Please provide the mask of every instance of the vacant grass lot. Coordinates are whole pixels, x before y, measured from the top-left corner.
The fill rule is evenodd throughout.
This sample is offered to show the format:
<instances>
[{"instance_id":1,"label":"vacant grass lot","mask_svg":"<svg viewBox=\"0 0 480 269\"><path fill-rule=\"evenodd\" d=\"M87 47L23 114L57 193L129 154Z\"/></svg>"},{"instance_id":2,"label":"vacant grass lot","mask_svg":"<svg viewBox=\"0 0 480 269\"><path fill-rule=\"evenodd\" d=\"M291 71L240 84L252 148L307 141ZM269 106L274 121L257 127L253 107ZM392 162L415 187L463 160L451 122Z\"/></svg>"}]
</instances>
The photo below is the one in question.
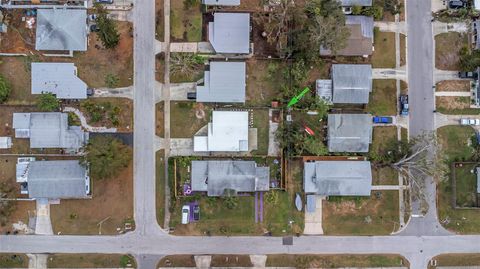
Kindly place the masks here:
<instances>
[{"instance_id":1,"label":"vacant grass lot","mask_svg":"<svg viewBox=\"0 0 480 269\"><path fill-rule=\"evenodd\" d=\"M357 268L368 267L389 267L408 266L408 262L400 256L394 255L286 255L280 254L278 255L268 255L266 266L277 267L287 267L285 266L300 268L328 268L353 267Z\"/></svg>"},{"instance_id":2,"label":"vacant grass lot","mask_svg":"<svg viewBox=\"0 0 480 269\"><path fill-rule=\"evenodd\" d=\"M446 114L456 114L469 115L476 114L480 113L480 109L470 108L471 101L470 97L461 97L455 96L457 97L445 96L436 96L436 110L441 113Z\"/></svg>"},{"instance_id":3,"label":"vacant grass lot","mask_svg":"<svg viewBox=\"0 0 480 269\"><path fill-rule=\"evenodd\" d=\"M397 114L397 110L396 105L397 105L396 92L396 80L373 80L373 89L371 94L370 92L370 98L369 103L367 107L368 112L372 113L373 115L392 116Z\"/></svg>"},{"instance_id":4,"label":"vacant grass lot","mask_svg":"<svg viewBox=\"0 0 480 269\"><path fill-rule=\"evenodd\" d=\"M34 104L36 99L34 95L31 94L31 75L30 68L29 64L24 63L26 58L16 57L0 57L0 73L7 81L11 87L11 93L7 102L9 104L20 104L24 105L29 104Z\"/></svg>"},{"instance_id":5,"label":"vacant grass lot","mask_svg":"<svg viewBox=\"0 0 480 269\"><path fill-rule=\"evenodd\" d=\"M372 67L375 68L395 68L395 33L391 32L382 32L375 28L374 35L374 46L375 50L372 55L371 59Z\"/></svg>"},{"instance_id":6,"label":"vacant grass lot","mask_svg":"<svg viewBox=\"0 0 480 269\"><path fill-rule=\"evenodd\" d=\"M431 259L436 261L437 266L480 266L480 254L443 254L445 255L440 255L433 258L434 259ZM429 267L429 269L434 268L436 267Z\"/></svg>"},{"instance_id":7,"label":"vacant grass lot","mask_svg":"<svg viewBox=\"0 0 480 269\"><path fill-rule=\"evenodd\" d=\"M109 268L107 267L116 268L134 268L136 267L134 258L129 255L113 254L52 254L48 256L47 265L48 268Z\"/></svg>"},{"instance_id":8,"label":"vacant grass lot","mask_svg":"<svg viewBox=\"0 0 480 269\"><path fill-rule=\"evenodd\" d=\"M452 206L452 195L451 180L450 176L446 179L441 181L438 187L439 191L438 196L438 208L439 220L445 228L457 233L466 234L480 233L480 210L458 209L454 209ZM437 129L437 133L448 165L453 161L458 160L469 160L472 155L472 148L469 146L470 142L470 138L474 135L474 131L471 127L457 126L448 126Z\"/></svg>"},{"instance_id":9,"label":"vacant grass lot","mask_svg":"<svg viewBox=\"0 0 480 269\"><path fill-rule=\"evenodd\" d=\"M257 145L258 149L251 154L258 155L268 155L269 131L269 114L268 109L253 109L253 127L257 129Z\"/></svg>"},{"instance_id":10,"label":"vacant grass lot","mask_svg":"<svg viewBox=\"0 0 480 269\"><path fill-rule=\"evenodd\" d=\"M436 68L444 70L460 70L459 62L460 58L459 56L460 50L464 47L468 45L468 38L466 34L461 34L457 32L451 32L447 33L443 33L435 36L435 64Z\"/></svg>"},{"instance_id":11,"label":"vacant grass lot","mask_svg":"<svg viewBox=\"0 0 480 269\"><path fill-rule=\"evenodd\" d=\"M437 92L446 91L456 91L469 92L471 88L471 81L469 80L444 80L436 84L436 90Z\"/></svg>"},{"instance_id":12,"label":"vacant grass lot","mask_svg":"<svg viewBox=\"0 0 480 269\"><path fill-rule=\"evenodd\" d=\"M119 233L118 228L123 232L125 223L133 223L133 162L115 178L100 180L93 178L92 181L93 185L92 187L93 199L67 200L61 200L60 204L51 206L51 217L54 233L69 234L107 234L113 235ZM101 226L101 232L98 223L104 221Z\"/></svg>"},{"instance_id":13,"label":"vacant grass lot","mask_svg":"<svg viewBox=\"0 0 480 269\"><path fill-rule=\"evenodd\" d=\"M0 255L0 268L28 268L28 257L24 254L19 254L3 253L1 254Z\"/></svg>"},{"instance_id":14,"label":"vacant grass lot","mask_svg":"<svg viewBox=\"0 0 480 269\"><path fill-rule=\"evenodd\" d=\"M456 177L456 205L460 207L473 207L477 206L477 177L475 173L475 168L479 165L475 164L464 164L460 167L454 168Z\"/></svg>"},{"instance_id":15,"label":"vacant grass lot","mask_svg":"<svg viewBox=\"0 0 480 269\"><path fill-rule=\"evenodd\" d=\"M276 60L265 60L249 59L247 62L247 81L246 104L253 106L269 106L272 100L280 100L281 96L281 82L283 79L283 73L287 66L285 62Z\"/></svg>"},{"instance_id":16,"label":"vacant grass lot","mask_svg":"<svg viewBox=\"0 0 480 269\"><path fill-rule=\"evenodd\" d=\"M193 5L189 7L185 6L185 1L171 1L171 12L170 16L171 32L172 41L175 42L183 41L186 42L196 42L201 41L202 37L202 22L201 1L195 1Z\"/></svg>"},{"instance_id":17,"label":"vacant grass lot","mask_svg":"<svg viewBox=\"0 0 480 269\"><path fill-rule=\"evenodd\" d=\"M171 115L171 119L170 119L173 124L171 126L171 138L192 138L196 132L206 125L210 120L212 108L208 105L200 103L190 102L172 102L170 111Z\"/></svg>"}]
</instances>

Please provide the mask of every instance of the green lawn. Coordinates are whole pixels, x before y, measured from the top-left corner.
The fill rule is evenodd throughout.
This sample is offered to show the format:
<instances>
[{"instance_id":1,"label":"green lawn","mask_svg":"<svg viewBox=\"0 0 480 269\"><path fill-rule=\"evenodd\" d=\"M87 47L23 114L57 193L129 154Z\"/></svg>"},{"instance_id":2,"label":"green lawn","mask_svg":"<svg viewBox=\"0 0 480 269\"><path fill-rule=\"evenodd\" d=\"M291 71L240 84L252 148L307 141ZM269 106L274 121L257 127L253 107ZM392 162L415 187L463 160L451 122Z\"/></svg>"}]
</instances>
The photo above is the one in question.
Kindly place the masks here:
<instances>
[{"instance_id":1,"label":"green lawn","mask_svg":"<svg viewBox=\"0 0 480 269\"><path fill-rule=\"evenodd\" d=\"M393 126L378 126L373 128L373 139L371 147L371 151L381 155L383 155L383 151L387 145L393 141L397 140L397 128Z\"/></svg>"},{"instance_id":2,"label":"green lawn","mask_svg":"<svg viewBox=\"0 0 480 269\"><path fill-rule=\"evenodd\" d=\"M475 164L463 164L462 167L458 167L454 168L456 177L456 205L460 207L475 207L477 204L477 178L474 172L476 166L479 166Z\"/></svg>"},{"instance_id":3,"label":"green lawn","mask_svg":"<svg viewBox=\"0 0 480 269\"><path fill-rule=\"evenodd\" d=\"M325 235L387 235L399 229L399 204L398 191L372 191L371 197L330 197L329 200L324 202L323 207L323 227Z\"/></svg>"},{"instance_id":4,"label":"green lawn","mask_svg":"<svg viewBox=\"0 0 480 269\"><path fill-rule=\"evenodd\" d=\"M397 170L394 169L389 167L384 167L380 168L376 168L372 169L372 184L375 185L398 185L399 181L398 180L398 174Z\"/></svg>"},{"instance_id":5,"label":"green lawn","mask_svg":"<svg viewBox=\"0 0 480 269\"><path fill-rule=\"evenodd\" d=\"M397 114L396 84L396 80L392 80L373 80L372 91L369 102L367 106L367 111L375 115L389 116L393 116Z\"/></svg>"},{"instance_id":6,"label":"green lawn","mask_svg":"<svg viewBox=\"0 0 480 269\"><path fill-rule=\"evenodd\" d=\"M449 178L440 182L438 188L438 209L439 219L444 227L452 231L463 234L471 234L480 232L480 210L460 209L454 209L452 206L452 195L451 178ZM472 149L469 145L469 139L473 136L474 132L471 127L461 126L448 126L437 129L437 133L448 165L453 161L468 160L472 157Z\"/></svg>"},{"instance_id":7,"label":"green lawn","mask_svg":"<svg viewBox=\"0 0 480 269\"><path fill-rule=\"evenodd\" d=\"M48 258L47 264L48 268L96 268L101 267L105 268L112 267L123 267L134 268L136 267L134 258L128 255L114 254L51 254Z\"/></svg>"},{"instance_id":8,"label":"green lawn","mask_svg":"<svg viewBox=\"0 0 480 269\"><path fill-rule=\"evenodd\" d=\"M375 50L372 55L371 59L372 67L375 68L395 68L395 33L391 32L382 32L375 28L374 33L374 46Z\"/></svg>"},{"instance_id":9,"label":"green lawn","mask_svg":"<svg viewBox=\"0 0 480 269\"><path fill-rule=\"evenodd\" d=\"M368 267L389 267L408 266L408 262L400 256L394 255L292 255L278 254L276 255L268 255L266 266L275 267L287 267L285 266L300 268L326 268L353 267L357 268Z\"/></svg>"},{"instance_id":10,"label":"green lawn","mask_svg":"<svg viewBox=\"0 0 480 269\"><path fill-rule=\"evenodd\" d=\"M247 61L246 104L252 106L269 106L273 100L280 100L281 96L281 81L283 81L283 73L287 66L284 61L274 60L259 60L251 58Z\"/></svg>"},{"instance_id":11,"label":"green lawn","mask_svg":"<svg viewBox=\"0 0 480 269\"><path fill-rule=\"evenodd\" d=\"M0 255L0 268L28 268L28 257L24 254L15 254L3 253L1 254Z\"/></svg>"},{"instance_id":12,"label":"green lawn","mask_svg":"<svg viewBox=\"0 0 480 269\"><path fill-rule=\"evenodd\" d=\"M267 109L253 109L253 127L257 129L257 137L258 149L251 154L258 155L268 155L269 131L269 115Z\"/></svg>"},{"instance_id":13,"label":"green lawn","mask_svg":"<svg viewBox=\"0 0 480 269\"><path fill-rule=\"evenodd\" d=\"M164 150L156 151L156 190L155 194L156 200L156 215L158 224L162 227L164 226L165 206L165 173L164 154Z\"/></svg>"},{"instance_id":14,"label":"green lawn","mask_svg":"<svg viewBox=\"0 0 480 269\"><path fill-rule=\"evenodd\" d=\"M471 101L471 97L456 96L458 97L444 96L436 96L436 110L443 114L462 115L475 115L480 113L480 109L470 108Z\"/></svg>"},{"instance_id":15,"label":"green lawn","mask_svg":"<svg viewBox=\"0 0 480 269\"><path fill-rule=\"evenodd\" d=\"M210 119L211 110L212 110L210 106L199 103L191 102L172 102L170 111L171 115L171 138L192 138L197 131L208 123Z\"/></svg>"},{"instance_id":16,"label":"green lawn","mask_svg":"<svg viewBox=\"0 0 480 269\"><path fill-rule=\"evenodd\" d=\"M196 0L192 7L187 7L184 5L185 1L176 0L171 2L171 10L170 17L171 29L171 33L172 41L179 42L179 41L190 42L197 42L202 40L202 21L201 2Z\"/></svg>"}]
</instances>

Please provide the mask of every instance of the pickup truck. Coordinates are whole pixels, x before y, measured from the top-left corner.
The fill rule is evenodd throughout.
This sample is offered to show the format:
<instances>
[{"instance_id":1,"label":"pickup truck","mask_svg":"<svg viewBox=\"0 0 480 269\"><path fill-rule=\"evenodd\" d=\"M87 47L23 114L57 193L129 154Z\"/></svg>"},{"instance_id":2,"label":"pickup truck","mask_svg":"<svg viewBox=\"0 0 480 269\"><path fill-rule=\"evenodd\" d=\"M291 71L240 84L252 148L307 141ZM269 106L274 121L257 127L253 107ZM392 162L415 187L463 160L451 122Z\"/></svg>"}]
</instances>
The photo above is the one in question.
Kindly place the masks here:
<instances>
[{"instance_id":1,"label":"pickup truck","mask_svg":"<svg viewBox=\"0 0 480 269\"><path fill-rule=\"evenodd\" d=\"M393 120L392 117L376 116L374 116L373 119L373 123L382 124L388 124L392 123Z\"/></svg>"},{"instance_id":2,"label":"pickup truck","mask_svg":"<svg viewBox=\"0 0 480 269\"><path fill-rule=\"evenodd\" d=\"M401 95L400 97L400 101L401 109L400 114L403 116L408 116L409 108L408 99L408 95Z\"/></svg>"}]
</instances>

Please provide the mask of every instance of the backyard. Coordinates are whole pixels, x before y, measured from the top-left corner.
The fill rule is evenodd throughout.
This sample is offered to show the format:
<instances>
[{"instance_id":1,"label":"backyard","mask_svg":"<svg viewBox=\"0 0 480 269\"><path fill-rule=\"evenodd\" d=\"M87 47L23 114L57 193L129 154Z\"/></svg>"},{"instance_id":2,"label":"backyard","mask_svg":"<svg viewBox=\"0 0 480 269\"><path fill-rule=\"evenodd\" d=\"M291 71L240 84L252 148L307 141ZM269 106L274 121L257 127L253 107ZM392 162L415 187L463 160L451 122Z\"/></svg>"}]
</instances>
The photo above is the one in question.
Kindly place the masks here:
<instances>
[{"instance_id":1,"label":"backyard","mask_svg":"<svg viewBox=\"0 0 480 269\"><path fill-rule=\"evenodd\" d=\"M128 255L114 254L50 254L47 261L47 267L50 268L136 268L135 260L132 256Z\"/></svg>"},{"instance_id":2,"label":"backyard","mask_svg":"<svg viewBox=\"0 0 480 269\"><path fill-rule=\"evenodd\" d=\"M202 40L202 20L201 1L188 1L193 4L188 4L187 1L172 1L171 4L170 22L171 24L171 34L172 42L197 42Z\"/></svg>"},{"instance_id":3,"label":"backyard","mask_svg":"<svg viewBox=\"0 0 480 269\"><path fill-rule=\"evenodd\" d=\"M383 32L378 30L380 29L376 28L374 30L374 44L375 50L371 57L372 68L395 68L395 33L391 32Z\"/></svg>"},{"instance_id":4,"label":"backyard","mask_svg":"<svg viewBox=\"0 0 480 269\"><path fill-rule=\"evenodd\" d=\"M442 70L459 70L460 68L459 64L460 56L460 52L462 48L468 46L468 38L466 34L461 34L457 32L451 32L447 33L443 33L435 36L435 67Z\"/></svg>"},{"instance_id":5,"label":"backyard","mask_svg":"<svg viewBox=\"0 0 480 269\"><path fill-rule=\"evenodd\" d=\"M212 108L210 105L206 105L202 103L190 102L171 102L171 107L170 112L171 122L176 122L171 127L171 138L192 138L202 127L206 126L210 119Z\"/></svg>"},{"instance_id":6,"label":"backyard","mask_svg":"<svg viewBox=\"0 0 480 269\"><path fill-rule=\"evenodd\" d=\"M253 155L268 155L269 133L269 113L268 109L254 109L252 113L253 113L253 127L257 129L257 150L252 152Z\"/></svg>"},{"instance_id":7,"label":"backyard","mask_svg":"<svg viewBox=\"0 0 480 269\"><path fill-rule=\"evenodd\" d=\"M92 199L70 200L61 200L59 205L51 205L51 217L54 234L87 234L91 235L98 234L104 234L113 235L129 231L128 226L134 226L133 217L133 161L130 165L115 178L101 179L103 180L92 178L92 191L93 195Z\"/></svg>"},{"instance_id":8,"label":"backyard","mask_svg":"<svg viewBox=\"0 0 480 269\"><path fill-rule=\"evenodd\" d=\"M282 61L266 60L258 60L253 58L247 61L247 81L246 104L252 106L269 106L273 100L280 100L281 96L281 82L283 79L283 73L286 67L286 63Z\"/></svg>"},{"instance_id":9,"label":"backyard","mask_svg":"<svg viewBox=\"0 0 480 269\"><path fill-rule=\"evenodd\" d=\"M370 95L370 100L367 106L367 110L374 115L389 116L393 116L397 114L397 110L396 87L396 81L391 79L387 80L373 80L372 91Z\"/></svg>"}]
</instances>

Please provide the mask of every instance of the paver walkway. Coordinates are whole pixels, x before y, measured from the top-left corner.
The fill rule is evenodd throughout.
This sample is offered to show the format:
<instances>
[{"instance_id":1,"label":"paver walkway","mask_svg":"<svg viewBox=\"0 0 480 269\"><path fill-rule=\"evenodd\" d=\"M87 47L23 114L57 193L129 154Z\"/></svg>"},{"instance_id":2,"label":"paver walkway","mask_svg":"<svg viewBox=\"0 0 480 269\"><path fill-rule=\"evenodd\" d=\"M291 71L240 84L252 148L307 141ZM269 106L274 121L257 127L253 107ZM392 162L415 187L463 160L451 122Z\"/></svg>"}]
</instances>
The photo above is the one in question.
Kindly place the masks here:
<instances>
[{"instance_id":1,"label":"paver walkway","mask_svg":"<svg viewBox=\"0 0 480 269\"><path fill-rule=\"evenodd\" d=\"M99 133L106 132L108 133L117 132L117 130L116 128L96 127L91 126L88 124L86 119L82 112L75 108L71 107L65 107L63 110L63 112L72 112L76 115L77 115L81 122L81 126L89 132L97 132Z\"/></svg>"}]
</instances>

